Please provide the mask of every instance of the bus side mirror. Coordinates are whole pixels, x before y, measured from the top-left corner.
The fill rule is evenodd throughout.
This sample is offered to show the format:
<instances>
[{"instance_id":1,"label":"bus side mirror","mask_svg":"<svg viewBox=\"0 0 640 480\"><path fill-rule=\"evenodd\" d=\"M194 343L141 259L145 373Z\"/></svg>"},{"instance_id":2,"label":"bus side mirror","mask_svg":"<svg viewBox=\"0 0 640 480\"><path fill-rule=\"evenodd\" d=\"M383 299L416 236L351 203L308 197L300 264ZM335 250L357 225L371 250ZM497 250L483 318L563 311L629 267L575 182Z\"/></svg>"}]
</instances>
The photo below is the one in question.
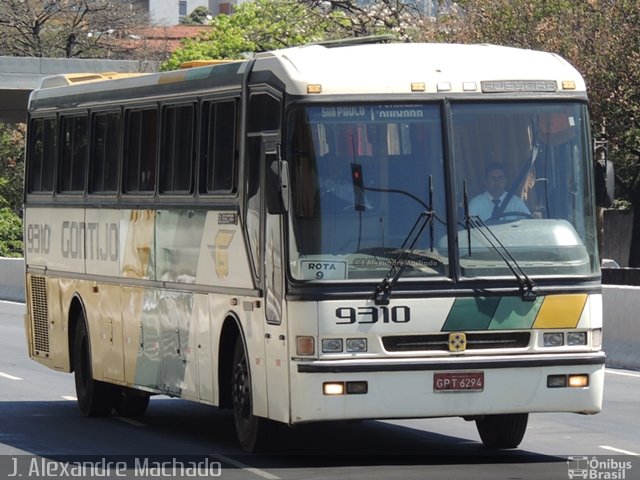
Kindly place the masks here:
<instances>
[{"instance_id":1,"label":"bus side mirror","mask_svg":"<svg viewBox=\"0 0 640 480\"><path fill-rule=\"evenodd\" d=\"M266 180L265 185L266 193L267 213L276 215L284 213L285 209L282 199L281 191L282 189L280 180L281 176L280 170L281 168L281 162L276 154L267 154L265 160L266 173L265 171Z\"/></svg>"},{"instance_id":2,"label":"bus side mirror","mask_svg":"<svg viewBox=\"0 0 640 480\"><path fill-rule=\"evenodd\" d=\"M289 174L288 163L282 160L279 153L269 153L265 155L266 165L266 193L267 209L268 213L276 215L286 213L289 209L290 202L289 197Z\"/></svg>"},{"instance_id":3,"label":"bus side mirror","mask_svg":"<svg viewBox=\"0 0 640 480\"><path fill-rule=\"evenodd\" d=\"M615 197L614 192L615 179L613 162L608 160L599 160L595 162L595 173L594 177L596 194L596 206L607 208L611 206Z\"/></svg>"},{"instance_id":4,"label":"bus side mirror","mask_svg":"<svg viewBox=\"0 0 640 480\"><path fill-rule=\"evenodd\" d=\"M290 200L289 183L290 179L289 174L288 163L280 159L279 164L279 187L281 199L282 204L284 211L288 211L290 207Z\"/></svg>"}]
</instances>

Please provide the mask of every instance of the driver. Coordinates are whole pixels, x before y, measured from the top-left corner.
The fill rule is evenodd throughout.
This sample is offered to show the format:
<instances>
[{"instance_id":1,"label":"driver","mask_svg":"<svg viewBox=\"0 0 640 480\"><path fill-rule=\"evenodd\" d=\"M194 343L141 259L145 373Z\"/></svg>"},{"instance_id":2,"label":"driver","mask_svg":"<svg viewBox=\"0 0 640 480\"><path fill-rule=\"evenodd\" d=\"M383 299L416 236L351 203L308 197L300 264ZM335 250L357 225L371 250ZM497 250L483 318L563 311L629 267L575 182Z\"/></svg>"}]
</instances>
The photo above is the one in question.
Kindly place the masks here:
<instances>
[{"instance_id":1,"label":"driver","mask_svg":"<svg viewBox=\"0 0 640 480\"><path fill-rule=\"evenodd\" d=\"M487 165L485 169L485 177L486 191L472 199L469 205L469 214L472 216L478 216L484 221L491 219L505 218L508 219L514 219L518 218L507 214L514 212L522 213L525 216L529 216L530 212L524 202L519 196L513 195L507 200L509 195L506 190L507 180L506 174L503 164L493 162ZM508 204L502 205L506 200Z\"/></svg>"}]
</instances>

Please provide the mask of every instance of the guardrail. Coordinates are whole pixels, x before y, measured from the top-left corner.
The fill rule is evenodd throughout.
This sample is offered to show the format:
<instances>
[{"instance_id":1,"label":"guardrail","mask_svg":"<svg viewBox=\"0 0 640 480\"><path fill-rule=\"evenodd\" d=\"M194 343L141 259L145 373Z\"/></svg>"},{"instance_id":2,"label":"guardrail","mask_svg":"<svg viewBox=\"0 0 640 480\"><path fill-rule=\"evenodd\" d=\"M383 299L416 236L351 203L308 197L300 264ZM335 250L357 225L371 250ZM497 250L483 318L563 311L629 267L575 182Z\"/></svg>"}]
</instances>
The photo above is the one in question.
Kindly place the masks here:
<instances>
[{"instance_id":1,"label":"guardrail","mask_svg":"<svg viewBox=\"0 0 640 480\"><path fill-rule=\"evenodd\" d=\"M25 302L25 292L24 283L25 279L24 268L24 259L20 258L0 258L0 299L18 302Z\"/></svg>"},{"instance_id":2,"label":"guardrail","mask_svg":"<svg viewBox=\"0 0 640 480\"><path fill-rule=\"evenodd\" d=\"M603 334L603 347L607 355L607 365L612 367L625 368L635 370L640 370L640 323L637 318L640 311L640 286L603 285L603 294L604 325Z\"/></svg>"},{"instance_id":3,"label":"guardrail","mask_svg":"<svg viewBox=\"0 0 640 480\"><path fill-rule=\"evenodd\" d=\"M607 366L640 370L640 323L637 319L637 312L640 312L640 286L614 285L603 285L603 294L604 323L603 342L604 349L607 355ZM25 302L24 277L24 259L0 258L0 299L21 302ZM605 282L608 275L603 274ZM632 275L632 273L625 273L625 275Z\"/></svg>"}]
</instances>

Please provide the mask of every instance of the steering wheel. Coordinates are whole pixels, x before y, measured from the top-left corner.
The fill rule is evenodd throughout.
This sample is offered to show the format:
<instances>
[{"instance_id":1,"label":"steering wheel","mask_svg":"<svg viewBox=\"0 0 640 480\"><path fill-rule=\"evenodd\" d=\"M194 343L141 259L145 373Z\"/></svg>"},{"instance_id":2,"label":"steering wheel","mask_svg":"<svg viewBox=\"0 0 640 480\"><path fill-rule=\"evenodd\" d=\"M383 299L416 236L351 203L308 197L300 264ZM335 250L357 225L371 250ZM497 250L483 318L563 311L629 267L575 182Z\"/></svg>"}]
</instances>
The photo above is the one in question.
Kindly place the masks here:
<instances>
[{"instance_id":1,"label":"steering wheel","mask_svg":"<svg viewBox=\"0 0 640 480\"><path fill-rule=\"evenodd\" d=\"M519 211L508 211L498 214L500 215L490 217L489 220L499 220L508 217L514 216L524 218L535 218L532 213L523 212Z\"/></svg>"}]
</instances>

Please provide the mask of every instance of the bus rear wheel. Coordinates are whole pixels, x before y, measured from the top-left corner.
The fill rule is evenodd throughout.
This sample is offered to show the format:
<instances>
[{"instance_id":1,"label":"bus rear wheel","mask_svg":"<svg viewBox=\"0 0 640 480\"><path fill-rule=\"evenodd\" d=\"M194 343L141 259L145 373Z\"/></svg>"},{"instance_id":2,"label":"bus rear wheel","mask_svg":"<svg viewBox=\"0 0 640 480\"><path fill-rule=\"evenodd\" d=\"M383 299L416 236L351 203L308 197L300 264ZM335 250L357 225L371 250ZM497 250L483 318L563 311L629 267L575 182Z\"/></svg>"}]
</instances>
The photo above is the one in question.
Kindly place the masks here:
<instances>
[{"instance_id":1,"label":"bus rear wheel","mask_svg":"<svg viewBox=\"0 0 640 480\"><path fill-rule=\"evenodd\" d=\"M476 426L481 439L484 445L490 448L505 449L516 448L521 442L524 436L527 426L529 416L526 412L521 414L512 414L490 415L485 416L476 420Z\"/></svg>"},{"instance_id":2,"label":"bus rear wheel","mask_svg":"<svg viewBox=\"0 0 640 480\"><path fill-rule=\"evenodd\" d=\"M249 368L242 338L239 335L235 344L232 367L231 386L234 422L237 437L242 448L248 452L252 452L260 450L264 445L263 439L264 435L265 420L253 415L251 378Z\"/></svg>"},{"instance_id":3,"label":"bus rear wheel","mask_svg":"<svg viewBox=\"0 0 640 480\"><path fill-rule=\"evenodd\" d=\"M84 314L81 312L78 316L75 328L73 364L76 394L79 407L82 414L89 417L97 417L109 415L113 406L113 395L114 391L112 385L98 381L93 378L91 355L89 338Z\"/></svg>"}]
</instances>

